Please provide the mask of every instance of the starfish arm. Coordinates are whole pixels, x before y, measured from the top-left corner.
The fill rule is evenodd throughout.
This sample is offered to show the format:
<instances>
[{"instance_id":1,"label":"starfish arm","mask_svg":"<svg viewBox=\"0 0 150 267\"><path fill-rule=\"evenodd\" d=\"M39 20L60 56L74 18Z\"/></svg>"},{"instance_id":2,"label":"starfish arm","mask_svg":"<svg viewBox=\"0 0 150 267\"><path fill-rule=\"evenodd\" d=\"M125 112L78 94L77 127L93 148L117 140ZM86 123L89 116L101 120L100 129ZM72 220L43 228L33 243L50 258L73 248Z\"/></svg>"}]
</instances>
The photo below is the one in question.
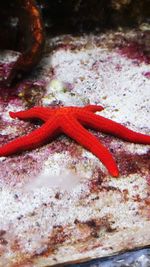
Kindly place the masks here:
<instances>
[{"instance_id":1,"label":"starfish arm","mask_svg":"<svg viewBox=\"0 0 150 267\"><path fill-rule=\"evenodd\" d=\"M51 108L42 107L38 106L40 107L35 107L24 111L14 112L9 112L10 117L13 118L18 118L23 120L34 119L40 119L44 121L47 121L53 113L55 111L50 109Z\"/></svg>"},{"instance_id":2,"label":"starfish arm","mask_svg":"<svg viewBox=\"0 0 150 267\"><path fill-rule=\"evenodd\" d=\"M64 118L62 127L62 131L70 137L90 151L96 156L100 159L100 160L106 167L112 176L117 177L118 177L119 173L118 168L115 162L115 161L110 153L99 141L95 136L90 133L76 120L72 117L70 115L70 118Z\"/></svg>"},{"instance_id":3,"label":"starfish arm","mask_svg":"<svg viewBox=\"0 0 150 267\"><path fill-rule=\"evenodd\" d=\"M84 109L87 111L95 112L104 110L104 107L99 105L88 105L83 108Z\"/></svg>"},{"instance_id":4,"label":"starfish arm","mask_svg":"<svg viewBox=\"0 0 150 267\"><path fill-rule=\"evenodd\" d=\"M98 130L102 131L102 132L111 134L115 136L123 139L130 142L142 144L150 144L150 136L148 135L139 133L129 129L119 123L115 122L111 120L95 114L93 114L90 112L86 113L80 113L80 114L78 118L80 122L82 122L85 126Z\"/></svg>"},{"instance_id":5,"label":"starfish arm","mask_svg":"<svg viewBox=\"0 0 150 267\"><path fill-rule=\"evenodd\" d=\"M47 139L53 138L55 134L57 134L59 131L57 120L56 120L53 118L48 121L43 125L37 129L25 136L20 137L0 147L0 157L3 156L7 156L20 152L31 149L36 148L42 144L47 143L45 142L49 140Z\"/></svg>"}]
</instances>

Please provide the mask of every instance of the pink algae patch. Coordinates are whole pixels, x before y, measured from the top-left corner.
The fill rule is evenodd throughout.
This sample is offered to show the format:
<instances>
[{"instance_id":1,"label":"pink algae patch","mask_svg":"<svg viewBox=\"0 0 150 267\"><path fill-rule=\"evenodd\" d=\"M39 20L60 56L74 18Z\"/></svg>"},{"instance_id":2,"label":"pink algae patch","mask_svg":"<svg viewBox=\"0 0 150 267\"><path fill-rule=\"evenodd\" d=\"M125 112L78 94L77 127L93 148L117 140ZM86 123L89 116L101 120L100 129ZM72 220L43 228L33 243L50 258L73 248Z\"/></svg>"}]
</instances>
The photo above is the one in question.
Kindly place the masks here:
<instances>
[{"instance_id":1,"label":"pink algae patch","mask_svg":"<svg viewBox=\"0 0 150 267\"><path fill-rule=\"evenodd\" d=\"M143 72L143 75L148 79L150 79L150 72Z\"/></svg>"},{"instance_id":2,"label":"pink algae patch","mask_svg":"<svg viewBox=\"0 0 150 267\"><path fill-rule=\"evenodd\" d=\"M120 174L125 175L127 176L131 174L135 174L138 173L142 175L146 175L147 170L149 170L150 172L150 166L149 153L148 153L141 155L128 153L125 151L121 151L116 155L118 166L119 166Z\"/></svg>"},{"instance_id":3,"label":"pink algae patch","mask_svg":"<svg viewBox=\"0 0 150 267\"><path fill-rule=\"evenodd\" d=\"M150 187L150 173L146 178L148 184Z\"/></svg>"},{"instance_id":4,"label":"pink algae patch","mask_svg":"<svg viewBox=\"0 0 150 267\"><path fill-rule=\"evenodd\" d=\"M146 53L144 51L143 46L135 42L131 42L129 43L124 46L120 48L119 49L119 53L120 51L121 55L127 56L130 60L131 59L139 61L134 63L136 63L141 62L139 63L143 62L147 64L149 64L150 62L150 56L146 55Z\"/></svg>"}]
</instances>

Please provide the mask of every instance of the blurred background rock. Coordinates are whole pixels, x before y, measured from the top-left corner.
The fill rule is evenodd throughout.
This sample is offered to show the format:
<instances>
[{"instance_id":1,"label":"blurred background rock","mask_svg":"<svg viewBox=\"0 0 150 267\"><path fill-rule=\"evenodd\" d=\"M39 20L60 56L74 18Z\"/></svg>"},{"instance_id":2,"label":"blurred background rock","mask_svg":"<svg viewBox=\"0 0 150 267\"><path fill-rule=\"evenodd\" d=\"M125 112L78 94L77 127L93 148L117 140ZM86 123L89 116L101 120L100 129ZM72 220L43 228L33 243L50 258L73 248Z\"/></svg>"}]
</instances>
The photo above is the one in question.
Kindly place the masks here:
<instances>
[{"instance_id":1,"label":"blurred background rock","mask_svg":"<svg viewBox=\"0 0 150 267\"><path fill-rule=\"evenodd\" d=\"M109 28L130 27L138 27L142 26L148 29L148 26L150 22L150 0L86 0L59 0L51 1L39 0L38 3L42 9L47 28L52 34L56 34L56 32L73 33L79 34L85 32L102 31Z\"/></svg>"}]
</instances>

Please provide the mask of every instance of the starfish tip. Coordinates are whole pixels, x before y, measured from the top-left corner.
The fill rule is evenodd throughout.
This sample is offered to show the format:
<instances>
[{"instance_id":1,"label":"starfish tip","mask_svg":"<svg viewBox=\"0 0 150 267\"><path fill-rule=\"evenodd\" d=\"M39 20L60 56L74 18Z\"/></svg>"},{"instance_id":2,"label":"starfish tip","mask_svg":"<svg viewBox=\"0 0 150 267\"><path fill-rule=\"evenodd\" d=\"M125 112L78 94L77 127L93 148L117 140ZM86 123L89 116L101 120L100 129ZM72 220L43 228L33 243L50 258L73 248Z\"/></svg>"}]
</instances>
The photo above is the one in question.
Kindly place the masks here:
<instances>
[{"instance_id":1,"label":"starfish tip","mask_svg":"<svg viewBox=\"0 0 150 267\"><path fill-rule=\"evenodd\" d=\"M9 115L11 118L16 118L15 113L16 112L11 112L10 110Z\"/></svg>"},{"instance_id":2,"label":"starfish tip","mask_svg":"<svg viewBox=\"0 0 150 267\"><path fill-rule=\"evenodd\" d=\"M112 176L116 178L120 177L119 176L119 171L118 170L119 169L115 170L112 172Z\"/></svg>"}]
</instances>

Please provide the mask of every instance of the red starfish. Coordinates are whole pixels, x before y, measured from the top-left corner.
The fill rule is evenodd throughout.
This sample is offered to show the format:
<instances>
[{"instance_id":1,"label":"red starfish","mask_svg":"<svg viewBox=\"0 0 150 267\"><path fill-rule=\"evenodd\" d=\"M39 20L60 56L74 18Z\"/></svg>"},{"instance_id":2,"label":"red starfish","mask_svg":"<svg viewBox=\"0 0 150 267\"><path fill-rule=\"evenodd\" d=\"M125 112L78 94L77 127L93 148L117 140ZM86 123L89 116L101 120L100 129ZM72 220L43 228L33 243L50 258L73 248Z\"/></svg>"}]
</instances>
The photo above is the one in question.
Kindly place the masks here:
<instances>
[{"instance_id":1,"label":"red starfish","mask_svg":"<svg viewBox=\"0 0 150 267\"><path fill-rule=\"evenodd\" d=\"M26 136L21 137L4 145L0 149L0 156L7 156L19 152L35 148L47 142L48 140L53 138L60 133L64 133L86 148L99 158L106 167L112 176L117 177L119 174L118 168L115 161L110 153L96 137L85 129L82 124L87 127L102 131L102 132L114 135L123 139L130 142L145 144L150 144L150 136L135 132L118 123L111 120L98 115L94 114L94 112L103 110L103 106L89 105L84 107L59 107L55 108L39 107L35 107L25 111L15 112L10 112L10 116L13 118L17 118L25 120L39 118L45 122L42 126Z\"/></svg>"}]
</instances>

